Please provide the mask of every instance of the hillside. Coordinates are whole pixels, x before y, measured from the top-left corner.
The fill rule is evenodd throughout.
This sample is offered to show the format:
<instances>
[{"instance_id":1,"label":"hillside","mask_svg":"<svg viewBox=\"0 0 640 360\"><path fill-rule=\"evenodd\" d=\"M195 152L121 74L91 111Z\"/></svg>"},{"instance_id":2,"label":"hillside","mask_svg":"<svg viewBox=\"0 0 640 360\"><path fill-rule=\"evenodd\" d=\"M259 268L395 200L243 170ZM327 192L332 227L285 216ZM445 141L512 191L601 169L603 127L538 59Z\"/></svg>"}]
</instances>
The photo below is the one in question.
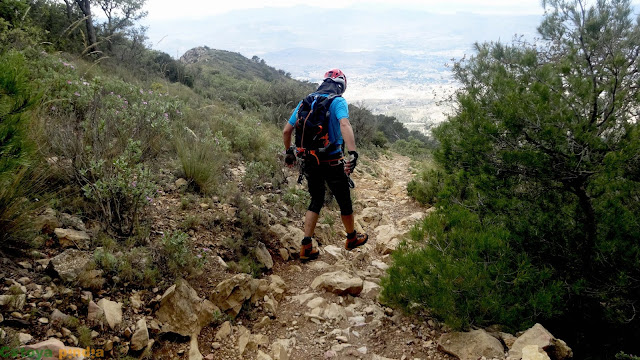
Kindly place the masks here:
<instances>
[{"instance_id":1,"label":"hillside","mask_svg":"<svg viewBox=\"0 0 640 360\"><path fill-rule=\"evenodd\" d=\"M267 65L264 61L257 58L250 60L238 53L222 50L212 49L206 47L197 47L189 50L180 57L180 61L186 64L205 65L211 73L221 73L231 77L235 80L246 80L253 81L260 80L269 82L272 81L283 81L291 77L282 70L278 70Z\"/></svg>"}]
</instances>

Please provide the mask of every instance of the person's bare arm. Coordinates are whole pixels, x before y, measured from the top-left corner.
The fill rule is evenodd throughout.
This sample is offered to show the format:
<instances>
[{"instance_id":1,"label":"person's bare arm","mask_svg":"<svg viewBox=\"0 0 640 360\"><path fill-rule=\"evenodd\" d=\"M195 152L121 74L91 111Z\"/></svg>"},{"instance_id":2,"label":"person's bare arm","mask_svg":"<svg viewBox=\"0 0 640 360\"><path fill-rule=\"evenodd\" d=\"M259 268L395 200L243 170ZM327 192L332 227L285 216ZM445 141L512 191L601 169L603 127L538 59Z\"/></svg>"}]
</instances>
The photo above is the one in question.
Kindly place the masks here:
<instances>
[{"instance_id":1,"label":"person's bare arm","mask_svg":"<svg viewBox=\"0 0 640 360\"><path fill-rule=\"evenodd\" d=\"M291 124L287 122L283 130L283 141L285 148L285 150L290 148L291 144L291 137L294 130L294 128Z\"/></svg>"},{"instance_id":2,"label":"person's bare arm","mask_svg":"<svg viewBox=\"0 0 640 360\"><path fill-rule=\"evenodd\" d=\"M346 147L348 151L356 151L356 146L354 134L353 129L348 118L343 118L339 120L340 124L340 130Z\"/></svg>"}]
</instances>

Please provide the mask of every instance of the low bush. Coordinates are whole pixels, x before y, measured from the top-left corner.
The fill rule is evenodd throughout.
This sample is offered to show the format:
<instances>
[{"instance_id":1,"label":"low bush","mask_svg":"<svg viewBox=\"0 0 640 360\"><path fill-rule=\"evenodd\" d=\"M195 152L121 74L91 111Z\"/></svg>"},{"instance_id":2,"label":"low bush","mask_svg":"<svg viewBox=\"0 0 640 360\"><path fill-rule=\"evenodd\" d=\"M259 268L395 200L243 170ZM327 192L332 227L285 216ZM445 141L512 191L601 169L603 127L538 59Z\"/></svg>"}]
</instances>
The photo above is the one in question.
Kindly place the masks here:
<instances>
[{"instance_id":1,"label":"low bush","mask_svg":"<svg viewBox=\"0 0 640 360\"><path fill-rule=\"evenodd\" d=\"M27 236L31 228L31 221L28 215L35 208L34 197L38 195L39 176L34 171L34 162L32 145L27 136L28 124L30 120L30 112L38 98L30 84L26 61L21 54L14 52L0 53L0 248L6 249L11 248L15 250L24 247Z\"/></svg>"},{"instance_id":2,"label":"low bush","mask_svg":"<svg viewBox=\"0 0 640 360\"><path fill-rule=\"evenodd\" d=\"M189 235L181 231L175 231L164 235L161 239L160 244L160 255L162 259L163 269L166 273L176 278L182 276L195 274L204 264L206 260L206 256L201 253L194 253Z\"/></svg>"},{"instance_id":3,"label":"low bush","mask_svg":"<svg viewBox=\"0 0 640 360\"><path fill-rule=\"evenodd\" d=\"M409 137L407 140L401 139L394 142L391 147L392 150L402 155L408 156L416 160L424 160L430 156L431 151L424 142L413 137Z\"/></svg>"},{"instance_id":4,"label":"low bush","mask_svg":"<svg viewBox=\"0 0 640 360\"><path fill-rule=\"evenodd\" d=\"M294 212L300 213L304 213L309 205L310 200L310 196L308 191L294 187L287 188L282 197L284 203L292 207Z\"/></svg>"},{"instance_id":5,"label":"low bush","mask_svg":"<svg viewBox=\"0 0 640 360\"><path fill-rule=\"evenodd\" d=\"M184 177L188 180L191 187L196 191L205 194L214 193L219 186L224 180L223 176L225 167L228 163L230 158L229 149L230 144L220 131L213 136L209 135L200 140L191 130L185 130L181 136L176 137L176 148L181 167Z\"/></svg>"},{"instance_id":6,"label":"low bush","mask_svg":"<svg viewBox=\"0 0 640 360\"><path fill-rule=\"evenodd\" d=\"M266 183L271 183L275 188L279 188L284 180L284 176L281 164L277 163L274 158L270 161L256 161L250 162L247 166L245 175L243 181L248 189L254 189L261 186Z\"/></svg>"},{"instance_id":7,"label":"low bush","mask_svg":"<svg viewBox=\"0 0 640 360\"><path fill-rule=\"evenodd\" d=\"M46 105L40 111L42 138L47 145L44 150L57 159L71 180L82 189L87 202L94 205L89 209L106 224L112 233L119 236L128 236L134 233L139 220L144 214L145 207L154 197L157 189L145 164L148 160L155 159L159 153L168 149L167 144L172 135L170 130L173 122L182 116L181 109L182 103L163 94L142 88L108 77L102 77L97 71L90 68L80 73L76 68L86 64L75 65L52 55L42 55L30 61L38 76L35 80L46 92Z\"/></svg>"},{"instance_id":8,"label":"low bush","mask_svg":"<svg viewBox=\"0 0 640 360\"><path fill-rule=\"evenodd\" d=\"M381 283L383 289L382 298L385 303L402 307L408 312L427 309L454 329L467 328L473 325L484 326L498 323L506 326L511 330L517 330L562 313L564 306L565 286L553 278L554 269L534 266L525 252L510 245L512 235L506 228L488 221L484 222L475 214L467 210L452 207L443 209L425 218L423 222L412 229L410 239L403 243L393 254L394 263Z\"/></svg>"},{"instance_id":9,"label":"low bush","mask_svg":"<svg viewBox=\"0 0 640 360\"><path fill-rule=\"evenodd\" d=\"M123 245L116 243L110 247L98 248L94 253L94 261L97 268L103 271L106 278L114 285L118 285L127 284L136 288L150 288L156 285L161 276L157 266L154 262L153 255L149 249L145 247L138 247L131 249Z\"/></svg>"},{"instance_id":10,"label":"low bush","mask_svg":"<svg viewBox=\"0 0 640 360\"><path fill-rule=\"evenodd\" d=\"M443 190L445 178L445 174L441 171L436 169L424 169L416 177L407 184L407 190L409 195L417 201L424 205L434 205L437 200L438 193Z\"/></svg>"}]
</instances>

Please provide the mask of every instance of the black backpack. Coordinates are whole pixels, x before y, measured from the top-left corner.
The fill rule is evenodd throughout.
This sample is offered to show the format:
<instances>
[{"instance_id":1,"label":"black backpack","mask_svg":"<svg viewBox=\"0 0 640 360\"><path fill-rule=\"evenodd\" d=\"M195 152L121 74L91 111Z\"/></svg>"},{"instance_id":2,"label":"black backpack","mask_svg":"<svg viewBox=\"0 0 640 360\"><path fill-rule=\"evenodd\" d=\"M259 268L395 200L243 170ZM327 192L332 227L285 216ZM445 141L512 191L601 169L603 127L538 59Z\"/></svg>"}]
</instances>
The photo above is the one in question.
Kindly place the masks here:
<instances>
[{"instance_id":1,"label":"black backpack","mask_svg":"<svg viewBox=\"0 0 640 360\"><path fill-rule=\"evenodd\" d=\"M295 145L299 156L305 160L320 163L319 155L332 152L337 147L330 143L328 132L330 113L329 109L334 99L341 95L327 95L329 96L313 93L303 99L298 109L297 120L295 126Z\"/></svg>"}]
</instances>

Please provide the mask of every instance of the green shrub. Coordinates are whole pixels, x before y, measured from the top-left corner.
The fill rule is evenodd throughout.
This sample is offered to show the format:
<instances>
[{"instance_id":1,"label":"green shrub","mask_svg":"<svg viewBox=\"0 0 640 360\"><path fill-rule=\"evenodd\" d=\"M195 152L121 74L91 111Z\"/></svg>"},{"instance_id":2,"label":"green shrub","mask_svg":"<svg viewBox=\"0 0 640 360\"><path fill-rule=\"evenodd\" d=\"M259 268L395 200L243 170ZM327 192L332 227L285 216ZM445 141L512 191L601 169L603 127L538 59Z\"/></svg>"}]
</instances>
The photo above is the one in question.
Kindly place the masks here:
<instances>
[{"instance_id":1,"label":"green shrub","mask_svg":"<svg viewBox=\"0 0 640 360\"><path fill-rule=\"evenodd\" d=\"M40 55L32 62L39 85L46 90L45 100L48 105L41 110L42 138L48 146L47 151L68 166L63 166L69 178L82 188L88 203L94 205L90 210L107 224L111 232L120 236L127 236L133 233L147 205L153 198L156 191L146 161L155 160L160 152L167 150L171 132L171 123L180 118L182 103L163 94L148 90L114 79L94 74L97 70L87 69L82 76L76 67L85 66L82 62L76 65L54 56Z\"/></svg>"},{"instance_id":2,"label":"green shrub","mask_svg":"<svg viewBox=\"0 0 640 360\"><path fill-rule=\"evenodd\" d=\"M236 272L249 274L253 276L254 278L258 278L263 272L263 266L252 256L248 255L244 255L237 261L230 261L227 263L230 269Z\"/></svg>"},{"instance_id":3,"label":"green shrub","mask_svg":"<svg viewBox=\"0 0 640 360\"><path fill-rule=\"evenodd\" d=\"M282 199L284 203L292 207L295 212L300 213L305 212L309 204L310 200L310 196L308 191L294 187L287 188L282 196Z\"/></svg>"},{"instance_id":4,"label":"green shrub","mask_svg":"<svg viewBox=\"0 0 640 360\"><path fill-rule=\"evenodd\" d=\"M408 156L414 159L418 160L422 160L430 156L431 151L425 142L419 140L413 137L410 137L406 140L402 139L398 140L392 144L391 149L396 152L402 155Z\"/></svg>"},{"instance_id":5,"label":"green shrub","mask_svg":"<svg viewBox=\"0 0 640 360\"><path fill-rule=\"evenodd\" d=\"M371 140L371 143L376 146L382 148L387 148L388 146L388 140L384 133L383 132L378 130L375 133Z\"/></svg>"},{"instance_id":6,"label":"green shrub","mask_svg":"<svg viewBox=\"0 0 640 360\"><path fill-rule=\"evenodd\" d=\"M436 203L438 194L443 188L445 179L445 175L442 171L434 169L425 169L407 184L407 190L409 195L417 201L424 205L433 205Z\"/></svg>"},{"instance_id":7,"label":"green shrub","mask_svg":"<svg viewBox=\"0 0 640 360\"><path fill-rule=\"evenodd\" d=\"M187 215L183 221L181 227L184 231L193 230L197 230L198 226L202 225L202 220L199 216L195 215Z\"/></svg>"},{"instance_id":8,"label":"green shrub","mask_svg":"<svg viewBox=\"0 0 640 360\"><path fill-rule=\"evenodd\" d=\"M76 330L78 339L78 345L83 348L86 348L90 347L93 343L93 339L91 335L92 330L86 326L82 325L83 326L79 326Z\"/></svg>"},{"instance_id":9,"label":"green shrub","mask_svg":"<svg viewBox=\"0 0 640 360\"><path fill-rule=\"evenodd\" d=\"M169 274L175 277L184 276L184 274L193 274L204 265L206 258L206 254L198 253L196 255L192 249L191 240L188 234L180 231L176 231L164 235L161 240L161 254L165 269Z\"/></svg>"},{"instance_id":10,"label":"green shrub","mask_svg":"<svg viewBox=\"0 0 640 360\"><path fill-rule=\"evenodd\" d=\"M233 266L236 271L244 272L252 274L256 276L262 273L264 267L257 260L255 254L255 249L259 242L267 244L270 237L268 233L269 224L267 216L252 204L248 198L238 192L230 202L238 208L237 219L234 225L238 230L238 234L225 240L224 245L230 252L229 262L233 262Z\"/></svg>"},{"instance_id":11,"label":"green shrub","mask_svg":"<svg viewBox=\"0 0 640 360\"><path fill-rule=\"evenodd\" d=\"M243 181L245 185L248 189L254 189L261 186L265 183L271 183L274 187L278 188L283 180L284 177L282 173L282 166L272 159L271 161L254 161L249 163L246 168L246 172Z\"/></svg>"},{"instance_id":12,"label":"green shrub","mask_svg":"<svg viewBox=\"0 0 640 360\"><path fill-rule=\"evenodd\" d=\"M152 202L156 194L157 188L151 177L151 173L140 161L142 154L140 142L131 140L125 151L110 164L101 159L91 162L88 169L83 169L79 171L85 183L82 188L87 199L95 203L97 213L106 224L119 235L131 235L138 224L140 218L146 206Z\"/></svg>"},{"instance_id":13,"label":"green shrub","mask_svg":"<svg viewBox=\"0 0 640 360\"><path fill-rule=\"evenodd\" d=\"M621 353L617 353L615 357L618 360L640 360L640 357L624 353L625 352L619 352Z\"/></svg>"},{"instance_id":14,"label":"green shrub","mask_svg":"<svg viewBox=\"0 0 640 360\"><path fill-rule=\"evenodd\" d=\"M219 132L213 136L209 135L202 140L198 139L195 133L189 133L190 130L185 132L182 136L176 138L176 148L184 176L189 182L190 186L195 190L204 194L208 194L214 192L223 181L224 168L229 161L230 157L228 152L229 148L228 140Z\"/></svg>"},{"instance_id":15,"label":"green shrub","mask_svg":"<svg viewBox=\"0 0 640 360\"><path fill-rule=\"evenodd\" d=\"M502 226L489 223L483 224L475 213L455 208L448 208L426 217L422 224L417 225L411 232L411 239L401 245L393 254L394 261L382 283L382 300L388 304L400 306L408 311L429 311L455 329L467 328L472 325L485 326L498 323L506 326L513 330L529 326L538 321L549 319L563 311L563 301L566 291L560 282L552 278L554 271L550 268L540 268L533 265L527 255L519 249L508 246L512 234Z\"/></svg>"},{"instance_id":16,"label":"green shrub","mask_svg":"<svg viewBox=\"0 0 640 360\"><path fill-rule=\"evenodd\" d=\"M80 325L80 321L77 317L71 316L70 316L66 318L65 319L63 322L64 327L71 329L75 329L79 327Z\"/></svg>"},{"instance_id":17,"label":"green shrub","mask_svg":"<svg viewBox=\"0 0 640 360\"><path fill-rule=\"evenodd\" d=\"M138 247L131 249L125 246L117 246L111 249L103 248L97 249L94 253L94 260L98 268L104 271L107 278L115 285L120 285L124 283L140 288L149 288L155 286L160 276L159 271L153 261L152 255L150 251L147 247Z\"/></svg>"},{"instance_id":18,"label":"green shrub","mask_svg":"<svg viewBox=\"0 0 640 360\"><path fill-rule=\"evenodd\" d=\"M17 249L25 245L25 241L31 226L31 221L28 216L34 205L30 198L37 195L38 177L31 168L34 161L32 154L32 146L27 136L27 128L29 120L29 112L37 99L30 85L27 70L27 65L23 56L15 52L0 54L0 247Z\"/></svg>"}]
</instances>

